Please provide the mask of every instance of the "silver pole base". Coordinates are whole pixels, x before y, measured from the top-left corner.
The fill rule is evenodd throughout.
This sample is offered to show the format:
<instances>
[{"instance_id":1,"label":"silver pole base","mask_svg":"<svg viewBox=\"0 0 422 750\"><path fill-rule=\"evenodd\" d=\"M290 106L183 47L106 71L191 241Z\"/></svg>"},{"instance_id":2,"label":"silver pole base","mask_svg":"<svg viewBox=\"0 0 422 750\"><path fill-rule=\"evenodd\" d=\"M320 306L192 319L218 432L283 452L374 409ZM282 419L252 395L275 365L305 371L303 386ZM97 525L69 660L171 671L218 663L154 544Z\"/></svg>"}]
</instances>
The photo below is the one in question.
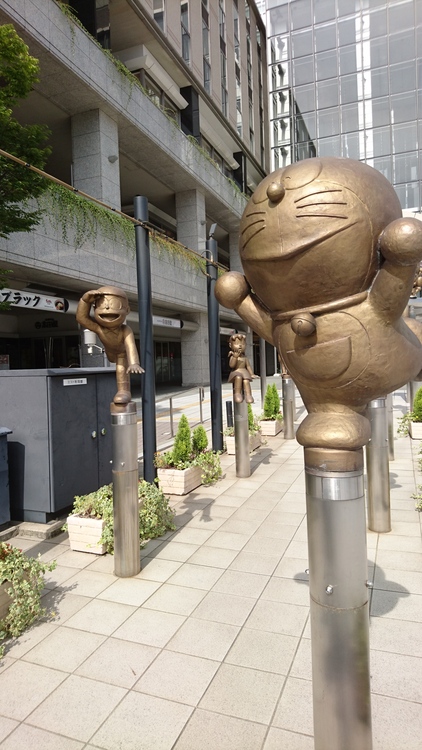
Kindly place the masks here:
<instances>
[{"instance_id":1,"label":"silver pole base","mask_svg":"<svg viewBox=\"0 0 422 750\"><path fill-rule=\"evenodd\" d=\"M236 477L249 477L251 473L249 449L249 437L247 403L243 401L240 403L234 403L234 426L235 448Z\"/></svg>"},{"instance_id":2,"label":"silver pole base","mask_svg":"<svg viewBox=\"0 0 422 750\"><path fill-rule=\"evenodd\" d=\"M295 434L294 424L295 416L295 384L290 376L282 375L282 391L283 413L283 423L284 439L295 439Z\"/></svg>"},{"instance_id":3,"label":"silver pole base","mask_svg":"<svg viewBox=\"0 0 422 750\"><path fill-rule=\"evenodd\" d=\"M369 647L369 619L363 467L355 471L325 471L305 466L307 494L312 660L315 750L372 750L370 695Z\"/></svg>"},{"instance_id":4,"label":"silver pole base","mask_svg":"<svg viewBox=\"0 0 422 750\"><path fill-rule=\"evenodd\" d=\"M112 442L113 452L113 501L114 523L114 572L117 577L129 577L137 575L141 570L140 555L139 520L137 443L137 416L136 405L133 401L123 406L111 405Z\"/></svg>"},{"instance_id":5,"label":"silver pole base","mask_svg":"<svg viewBox=\"0 0 422 750\"><path fill-rule=\"evenodd\" d=\"M390 461L394 460L395 457L394 452L394 426L393 403L393 394L391 393L387 395L386 402L387 417L388 433L388 452Z\"/></svg>"},{"instance_id":6,"label":"silver pole base","mask_svg":"<svg viewBox=\"0 0 422 750\"><path fill-rule=\"evenodd\" d=\"M391 531L390 493L389 478L389 465L388 432L386 404L386 399L380 398L369 402L367 412L371 425L371 439L366 448L367 471L368 529L378 533L387 533Z\"/></svg>"}]
</instances>

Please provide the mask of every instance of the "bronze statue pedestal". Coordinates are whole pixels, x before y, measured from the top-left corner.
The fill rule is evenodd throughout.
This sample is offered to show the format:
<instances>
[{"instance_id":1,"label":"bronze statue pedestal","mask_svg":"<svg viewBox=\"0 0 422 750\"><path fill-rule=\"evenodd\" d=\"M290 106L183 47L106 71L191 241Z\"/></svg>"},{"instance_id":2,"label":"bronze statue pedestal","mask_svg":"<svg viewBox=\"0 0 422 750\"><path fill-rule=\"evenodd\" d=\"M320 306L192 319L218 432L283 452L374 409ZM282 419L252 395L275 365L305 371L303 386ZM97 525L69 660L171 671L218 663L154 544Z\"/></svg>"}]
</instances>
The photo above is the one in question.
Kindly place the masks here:
<instances>
[{"instance_id":1,"label":"bronze statue pedestal","mask_svg":"<svg viewBox=\"0 0 422 750\"><path fill-rule=\"evenodd\" d=\"M113 458L112 463L113 490L114 536L114 572L117 577L129 577L137 575L141 570L140 555L139 522L137 434L137 405L132 401L126 404L119 404L111 403L110 407L112 431Z\"/></svg>"}]
</instances>

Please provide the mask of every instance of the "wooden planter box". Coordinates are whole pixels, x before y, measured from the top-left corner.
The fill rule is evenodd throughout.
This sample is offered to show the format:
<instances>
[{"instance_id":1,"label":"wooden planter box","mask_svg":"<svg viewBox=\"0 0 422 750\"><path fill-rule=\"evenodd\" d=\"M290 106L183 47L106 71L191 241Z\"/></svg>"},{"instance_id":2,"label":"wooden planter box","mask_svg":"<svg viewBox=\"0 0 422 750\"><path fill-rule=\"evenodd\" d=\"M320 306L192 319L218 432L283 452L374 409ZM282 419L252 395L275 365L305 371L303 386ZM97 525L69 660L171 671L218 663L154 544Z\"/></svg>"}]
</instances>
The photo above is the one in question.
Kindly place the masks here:
<instances>
[{"instance_id":1,"label":"wooden planter box","mask_svg":"<svg viewBox=\"0 0 422 750\"><path fill-rule=\"evenodd\" d=\"M410 422L409 427L409 434L411 438L415 439L422 440L422 422Z\"/></svg>"},{"instance_id":2,"label":"wooden planter box","mask_svg":"<svg viewBox=\"0 0 422 750\"><path fill-rule=\"evenodd\" d=\"M183 470L175 469L158 469L157 471L160 488L165 494L184 495L201 485L202 468L199 466L192 466Z\"/></svg>"},{"instance_id":3,"label":"wooden planter box","mask_svg":"<svg viewBox=\"0 0 422 750\"><path fill-rule=\"evenodd\" d=\"M6 617L11 601L11 597L5 592L10 586L10 584L7 580L0 585L0 621Z\"/></svg>"},{"instance_id":4,"label":"wooden planter box","mask_svg":"<svg viewBox=\"0 0 422 750\"><path fill-rule=\"evenodd\" d=\"M72 515L67 518L68 532L69 536L70 548L75 551L87 552L99 555L105 554L106 550L105 545L98 544L105 525L105 520L94 518L88 518Z\"/></svg>"},{"instance_id":5,"label":"wooden planter box","mask_svg":"<svg viewBox=\"0 0 422 750\"><path fill-rule=\"evenodd\" d=\"M282 431L282 420L264 420L260 421L260 431L263 436L275 436Z\"/></svg>"},{"instance_id":6,"label":"wooden planter box","mask_svg":"<svg viewBox=\"0 0 422 750\"><path fill-rule=\"evenodd\" d=\"M254 433L256 434L249 435L249 453L260 447L261 443L261 432ZM228 455L235 455L235 440L234 436L225 436L226 450Z\"/></svg>"}]
</instances>

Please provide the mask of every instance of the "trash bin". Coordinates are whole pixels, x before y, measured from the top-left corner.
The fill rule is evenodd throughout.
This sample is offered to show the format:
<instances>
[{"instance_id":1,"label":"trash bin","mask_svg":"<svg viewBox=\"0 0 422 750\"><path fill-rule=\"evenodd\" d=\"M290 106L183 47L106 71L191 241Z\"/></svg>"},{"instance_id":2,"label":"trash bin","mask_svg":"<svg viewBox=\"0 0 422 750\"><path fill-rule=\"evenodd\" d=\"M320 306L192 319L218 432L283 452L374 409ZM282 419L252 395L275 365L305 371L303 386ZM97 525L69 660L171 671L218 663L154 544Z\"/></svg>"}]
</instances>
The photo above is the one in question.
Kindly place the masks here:
<instances>
[{"instance_id":1,"label":"trash bin","mask_svg":"<svg viewBox=\"0 0 422 750\"><path fill-rule=\"evenodd\" d=\"M8 452L7 435L13 431L7 428L0 427L0 528L5 524L9 523L11 519L10 508L9 483Z\"/></svg>"}]
</instances>

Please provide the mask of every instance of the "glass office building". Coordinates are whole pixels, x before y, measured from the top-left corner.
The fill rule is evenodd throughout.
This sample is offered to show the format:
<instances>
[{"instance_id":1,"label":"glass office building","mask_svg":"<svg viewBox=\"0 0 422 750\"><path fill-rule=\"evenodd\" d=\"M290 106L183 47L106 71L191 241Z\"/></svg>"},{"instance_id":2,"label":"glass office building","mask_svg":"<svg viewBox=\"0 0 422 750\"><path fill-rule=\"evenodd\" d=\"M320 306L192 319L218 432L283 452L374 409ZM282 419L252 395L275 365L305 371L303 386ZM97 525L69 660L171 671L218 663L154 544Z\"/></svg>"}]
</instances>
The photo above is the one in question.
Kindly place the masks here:
<instances>
[{"instance_id":1,"label":"glass office building","mask_svg":"<svg viewBox=\"0 0 422 750\"><path fill-rule=\"evenodd\" d=\"M271 168L275 169L310 156L342 156L364 161L382 172L394 186L404 209L421 210L422 74L422 0L264 0L259 4L266 21L269 50L269 64Z\"/></svg>"}]
</instances>

